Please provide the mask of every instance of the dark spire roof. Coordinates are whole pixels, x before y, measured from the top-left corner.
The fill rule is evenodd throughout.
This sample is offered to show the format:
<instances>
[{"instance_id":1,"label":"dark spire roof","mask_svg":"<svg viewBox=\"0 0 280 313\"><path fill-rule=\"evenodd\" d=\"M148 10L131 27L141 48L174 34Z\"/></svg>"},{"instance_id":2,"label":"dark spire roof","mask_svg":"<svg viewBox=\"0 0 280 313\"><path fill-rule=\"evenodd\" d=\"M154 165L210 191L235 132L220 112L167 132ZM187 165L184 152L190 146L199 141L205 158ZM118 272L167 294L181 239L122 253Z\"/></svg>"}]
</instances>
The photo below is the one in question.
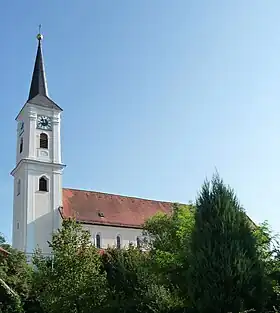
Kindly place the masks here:
<instances>
[{"instance_id":1,"label":"dark spire roof","mask_svg":"<svg viewBox=\"0 0 280 313\"><path fill-rule=\"evenodd\" d=\"M28 99L26 103L32 104L38 106L50 109L54 109L59 111L63 111L61 107L59 106L49 97L48 92L46 79L43 59L42 50L42 46L41 42L43 38L42 34L39 33L37 36L38 41L38 45L36 58L33 72L29 95ZM21 112L21 110L16 118L17 119ZM39 29L40 31L40 26Z\"/></svg>"},{"instance_id":2,"label":"dark spire roof","mask_svg":"<svg viewBox=\"0 0 280 313\"><path fill-rule=\"evenodd\" d=\"M39 33L37 37L38 41L38 45L37 52L34 69L33 72L28 101L32 99L36 96L39 95L43 96L48 97L47 81L46 80L44 65L42 51L42 46L41 42L43 38L44 37L40 34Z\"/></svg>"}]
</instances>

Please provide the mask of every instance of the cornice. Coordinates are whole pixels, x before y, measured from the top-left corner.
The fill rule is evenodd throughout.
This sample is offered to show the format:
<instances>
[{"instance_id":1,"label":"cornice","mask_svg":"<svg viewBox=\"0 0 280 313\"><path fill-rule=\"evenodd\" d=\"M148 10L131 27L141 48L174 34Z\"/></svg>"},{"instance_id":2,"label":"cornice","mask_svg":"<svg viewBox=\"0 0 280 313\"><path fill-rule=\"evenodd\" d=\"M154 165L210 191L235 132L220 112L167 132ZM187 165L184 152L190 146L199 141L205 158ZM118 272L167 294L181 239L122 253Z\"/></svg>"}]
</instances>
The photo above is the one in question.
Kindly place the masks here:
<instances>
[{"instance_id":1,"label":"cornice","mask_svg":"<svg viewBox=\"0 0 280 313\"><path fill-rule=\"evenodd\" d=\"M26 159L21 159L20 161L12 171L10 173L13 177L14 175L22 164L27 164L38 165L51 167L56 169L57 173L62 170L66 167L66 165L61 163L47 162L40 161L31 159L24 158Z\"/></svg>"}]
</instances>

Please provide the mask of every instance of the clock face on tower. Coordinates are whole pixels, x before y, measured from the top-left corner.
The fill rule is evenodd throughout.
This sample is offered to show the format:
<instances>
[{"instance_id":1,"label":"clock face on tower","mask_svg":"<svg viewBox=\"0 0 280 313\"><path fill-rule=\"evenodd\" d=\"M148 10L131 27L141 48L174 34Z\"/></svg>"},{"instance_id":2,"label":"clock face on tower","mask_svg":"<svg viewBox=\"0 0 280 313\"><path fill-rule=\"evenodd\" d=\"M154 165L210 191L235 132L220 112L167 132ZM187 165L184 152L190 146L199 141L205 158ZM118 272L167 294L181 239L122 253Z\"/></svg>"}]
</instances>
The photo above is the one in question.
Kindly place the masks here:
<instances>
[{"instance_id":1,"label":"clock face on tower","mask_svg":"<svg viewBox=\"0 0 280 313\"><path fill-rule=\"evenodd\" d=\"M37 128L45 130L51 130L52 128L52 121L50 117L46 116L38 115L37 122Z\"/></svg>"}]
</instances>

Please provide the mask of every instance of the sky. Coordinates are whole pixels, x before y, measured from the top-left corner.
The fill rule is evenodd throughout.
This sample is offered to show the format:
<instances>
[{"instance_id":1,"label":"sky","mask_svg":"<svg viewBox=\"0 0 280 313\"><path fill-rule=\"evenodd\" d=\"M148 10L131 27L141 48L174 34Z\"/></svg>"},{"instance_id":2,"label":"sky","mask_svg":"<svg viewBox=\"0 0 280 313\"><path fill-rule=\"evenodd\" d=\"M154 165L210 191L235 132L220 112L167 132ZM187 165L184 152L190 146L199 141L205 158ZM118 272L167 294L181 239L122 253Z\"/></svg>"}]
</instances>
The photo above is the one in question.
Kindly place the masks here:
<instances>
[{"instance_id":1,"label":"sky","mask_svg":"<svg viewBox=\"0 0 280 313\"><path fill-rule=\"evenodd\" d=\"M15 167L16 149L16 124L14 119L27 99L37 46L36 36L39 24L42 24L44 57L50 97L64 109L62 120L62 142L63 162L67 165L64 171L63 186L175 202L185 202L194 201L204 180L211 177L216 169L227 184L234 188L241 203L251 218L257 223L267 220L276 232L280 231L280 120L280 2L276 0L210 0L127 0L29 1L1 0L0 5L0 96L1 121L0 126L1 141L0 158L0 231L11 241L13 194L13 179L9 172Z\"/></svg>"}]
</instances>

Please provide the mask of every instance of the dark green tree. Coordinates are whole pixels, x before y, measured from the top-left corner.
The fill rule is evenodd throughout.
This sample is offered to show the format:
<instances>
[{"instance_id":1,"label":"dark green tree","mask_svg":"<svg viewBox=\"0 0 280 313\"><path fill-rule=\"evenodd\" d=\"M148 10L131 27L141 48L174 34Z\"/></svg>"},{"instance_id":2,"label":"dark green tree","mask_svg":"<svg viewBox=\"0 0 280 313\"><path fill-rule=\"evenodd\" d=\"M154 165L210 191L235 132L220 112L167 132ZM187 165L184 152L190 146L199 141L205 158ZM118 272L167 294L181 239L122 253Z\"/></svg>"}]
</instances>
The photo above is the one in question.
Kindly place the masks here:
<instances>
[{"instance_id":1,"label":"dark green tree","mask_svg":"<svg viewBox=\"0 0 280 313\"><path fill-rule=\"evenodd\" d=\"M27 263L25 255L21 252L14 249L8 244L5 241L4 236L0 235L0 247L8 251L8 255L0 253L0 312L10 313L15 313L22 312L24 304L28 301L30 291L32 274L32 268Z\"/></svg>"},{"instance_id":2,"label":"dark green tree","mask_svg":"<svg viewBox=\"0 0 280 313\"><path fill-rule=\"evenodd\" d=\"M260 313L265 304L267 287L266 284L263 261L259 257L256 240L249 220L241 206L233 190L225 185L220 177L216 173L213 177L211 182L204 183L196 202L195 225L191 241L190 268L187 275L188 287L188 294L190 298L192 306L195 312L204 313L214 312L217 313L228 312L237 313L244 310L253 309Z\"/></svg>"},{"instance_id":3,"label":"dark green tree","mask_svg":"<svg viewBox=\"0 0 280 313\"><path fill-rule=\"evenodd\" d=\"M165 313L174 312L173 309L181 306L181 303L173 295L169 289L159 283L158 276L153 273L150 264L151 259L149 254L131 246L127 249L108 249L103 255L103 262L104 268L107 274L107 279L110 290L106 309L106 312L135 313L133 312L158 313Z\"/></svg>"}]
</instances>

